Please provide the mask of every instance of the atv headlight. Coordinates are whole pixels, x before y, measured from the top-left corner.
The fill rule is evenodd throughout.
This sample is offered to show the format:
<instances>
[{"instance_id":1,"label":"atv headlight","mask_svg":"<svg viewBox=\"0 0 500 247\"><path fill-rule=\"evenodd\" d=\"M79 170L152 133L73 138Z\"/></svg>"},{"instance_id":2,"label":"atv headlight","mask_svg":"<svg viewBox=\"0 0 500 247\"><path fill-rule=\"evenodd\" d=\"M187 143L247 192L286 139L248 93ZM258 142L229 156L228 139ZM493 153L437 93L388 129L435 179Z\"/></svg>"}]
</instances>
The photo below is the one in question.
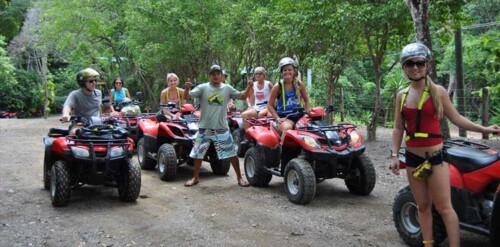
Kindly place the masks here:
<instances>
[{"instance_id":1,"label":"atv headlight","mask_svg":"<svg viewBox=\"0 0 500 247\"><path fill-rule=\"evenodd\" d=\"M72 152L75 157L83 158L87 158L90 157L89 150L84 148L78 147L71 147Z\"/></svg>"},{"instance_id":2,"label":"atv headlight","mask_svg":"<svg viewBox=\"0 0 500 247\"><path fill-rule=\"evenodd\" d=\"M357 130L353 130L352 132L351 130L350 137L350 145L353 145L358 143L361 139L361 137L358 131Z\"/></svg>"},{"instance_id":3,"label":"atv headlight","mask_svg":"<svg viewBox=\"0 0 500 247\"><path fill-rule=\"evenodd\" d=\"M188 126L187 124L189 130L194 132L197 131L198 131L198 124L194 122L190 122L189 124L188 122Z\"/></svg>"},{"instance_id":4,"label":"atv headlight","mask_svg":"<svg viewBox=\"0 0 500 247\"><path fill-rule=\"evenodd\" d=\"M305 144L313 148L320 148L319 144L317 143L315 139L309 136L302 136L302 138Z\"/></svg>"},{"instance_id":5,"label":"atv headlight","mask_svg":"<svg viewBox=\"0 0 500 247\"><path fill-rule=\"evenodd\" d=\"M124 151L123 147L114 147L116 148L112 148L110 153L110 157L113 158L120 157L118 156L123 156L125 151Z\"/></svg>"}]
</instances>

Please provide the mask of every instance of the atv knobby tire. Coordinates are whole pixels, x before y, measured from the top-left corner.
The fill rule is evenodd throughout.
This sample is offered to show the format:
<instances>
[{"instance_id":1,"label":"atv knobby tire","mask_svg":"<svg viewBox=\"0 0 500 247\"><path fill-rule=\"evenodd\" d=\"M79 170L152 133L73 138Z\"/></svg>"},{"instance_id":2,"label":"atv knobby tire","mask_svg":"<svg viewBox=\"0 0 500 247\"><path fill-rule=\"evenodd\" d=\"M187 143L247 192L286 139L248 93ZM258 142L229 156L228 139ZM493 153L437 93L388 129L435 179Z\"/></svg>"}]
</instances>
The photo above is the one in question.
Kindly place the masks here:
<instances>
[{"instance_id":1,"label":"atv knobby tire","mask_svg":"<svg viewBox=\"0 0 500 247\"><path fill-rule=\"evenodd\" d=\"M51 171L50 189L50 193L52 205L56 207L60 207L67 206L70 200L71 191L70 176L70 170L69 166L65 161L61 160L57 160L52 166Z\"/></svg>"},{"instance_id":2,"label":"atv knobby tire","mask_svg":"<svg viewBox=\"0 0 500 247\"><path fill-rule=\"evenodd\" d=\"M137 157L141 168L145 170L151 170L155 168L157 163L156 160L152 159L153 158L148 157L148 150L145 145L146 145L145 142L144 138L142 138L138 141L137 148Z\"/></svg>"},{"instance_id":3,"label":"atv knobby tire","mask_svg":"<svg viewBox=\"0 0 500 247\"><path fill-rule=\"evenodd\" d=\"M265 157L261 156L259 151L257 147L252 147L246 151L244 161L244 165L245 175L248 181L252 186L259 187L267 186L270 182L272 178L272 174L266 173L264 170L264 165Z\"/></svg>"},{"instance_id":4,"label":"atv knobby tire","mask_svg":"<svg viewBox=\"0 0 500 247\"><path fill-rule=\"evenodd\" d=\"M46 145L45 148L43 172L44 189L47 190L51 189L50 188L51 182L50 176L51 174L50 161L51 163L50 154L52 145Z\"/></svg>"},{"instance_id":5,"label":"atv knobby tire","mask_svg":"<svg viewBox=\"0 0 500 247\"><path fill-rule=\"evenodd\" d=\"M286 166L284 174L284 185L285 191L290 201L296 204L304 205L310 203L314 197L316 192L316 179L315 174L312 168L309 163L305 160L300 158L295 158L290 161Z\"/></svg>"},{"instance_id":6,"label":"atv knobby tire","mask_svg":"<svg viewBox=\"0 0 500 247\"><path fill-rule=\"evenodd\" d=\"M345 179L345 183L347 187L352 194L359 195L366 195L370 194L373 190L376 182L376 176L374 166L373 164L366 154L362 154L359 156L353 158L352 165L352 170L347 171L347 175Z\"/></svg>"},{"instance_id":7,"label":"atv knobby tire","mask_svg":"<svg viewBox=\"0 0 500 247\"><path fill-rule=\"evenodd\" d=\"M160 179L165 181L172 180L175 178L178 166L177 162L177 158L175 149L171 144L167 143L164 143L160 148L158 152L158 164L157 169Z\"/></svg>"},{"instance_id":8,"label":"atv knobby tire","mask_svg":"<svg viewBox=\"0 0 500 247\"><path fill-rule=\"evenodd\" d=\"M207 156L209 162L212 170L215 175L217 175L221 176L225 175L229 172L230 166L230 159L223 159L221 160L219 159L214 147L214 144L211 144L211 146L207 152L206 156Z\"/></svg>"},{"instance_id":9,"label":"atv knobby tire","mask_svg":"<svg viewBox=\"0 0 500 247\"><path fill-rule=\"evenodd\" d=\"M239 128L236 128L232 133L232 135L235 145L236 152L238 157L244 157L247 150L243 150L241 144L244 138L244 130Z\"/></svg>"},{"instance_id":10,"label":"atv knobby tire","mask_svg":"<svg viewBox=\"0 0 500 247\"><path fill-rule=\"evenodd\" d=\"M118 186L118 191L120 200L126 202L135 202L139 195L141 187L141 170L138 164L134 160L129 159L124 167L122 167L119 185Z\"/></svg>"},{"instance_id":11,"label":"atv knobby tire","mask_svg":"<svg viewBox=\"0 0 500 247\"><path fill-rule=\"evenodd\" d=\"M406 187L398 192L394 200L393 209L393 220L396 228L400 236L404 242L413 247L422 246L422 242L423 240L418 217L418 211L415 200L409 187ZM433 234L436 246L438 246L447 236L445 228L441 218L433 207Z\"/></svg>"}]
</instances>

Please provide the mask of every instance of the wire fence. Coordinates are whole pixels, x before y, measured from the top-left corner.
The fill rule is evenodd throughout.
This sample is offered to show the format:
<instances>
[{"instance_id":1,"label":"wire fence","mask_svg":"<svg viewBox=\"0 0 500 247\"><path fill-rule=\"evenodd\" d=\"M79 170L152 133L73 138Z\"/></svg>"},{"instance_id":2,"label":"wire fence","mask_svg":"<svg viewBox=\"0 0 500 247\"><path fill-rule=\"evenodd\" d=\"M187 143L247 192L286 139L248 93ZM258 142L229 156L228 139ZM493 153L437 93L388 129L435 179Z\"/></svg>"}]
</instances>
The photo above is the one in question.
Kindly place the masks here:
<instances>
[{"instance_id":1,"label":"wire fence","mask_svg":"<svg viewBox=\"0 0 500 247\"><path fill-rule=\"evenodd\" d=\"M351 120L357 120L363 122L368 121L375 109L375 99L373 93L358 89L348 89L343 91L343 94L337 92L333 100L334 106L338 113L343 115ZM457 111L459 99L463 99L464 105L462 115L463 115L472 121L478 123L482 123L482 119L485 117L483 113L483 99L480 87L479 89L462 89L463 96L459 97L457 95L458 90L455 90L451 99ZM379 113L379 124L384 125L388 123L393 122L395 109L394 97L385 97L383 96L381 100L381 110ZM487 107L488 111L488 120L497 119L500 114L500 98L489 95ZM490 120L488 124L493 124Z\"/></svg>"}]
</instances>

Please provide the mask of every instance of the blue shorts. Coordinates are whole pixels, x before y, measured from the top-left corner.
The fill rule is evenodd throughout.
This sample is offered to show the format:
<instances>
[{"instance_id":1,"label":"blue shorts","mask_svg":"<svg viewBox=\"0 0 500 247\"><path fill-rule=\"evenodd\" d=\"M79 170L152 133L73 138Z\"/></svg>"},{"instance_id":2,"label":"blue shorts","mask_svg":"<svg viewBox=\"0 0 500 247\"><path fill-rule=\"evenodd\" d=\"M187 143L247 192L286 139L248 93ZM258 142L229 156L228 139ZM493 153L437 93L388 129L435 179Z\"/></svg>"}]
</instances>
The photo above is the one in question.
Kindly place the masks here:
<instances>
[{"instance_id":1,"label":"blue shorts","mask_svg":"<svg viewBox=\"0 0 500 247\"><path fill-rule=\"evenodd\" d=\"M226 159L231 157L236 156L236 151L234 141L230 132L229 129L212 130L204 129L199 129L192 149L189 156L194 159L203 159L210 146L210 143L213 142L219 159Z\"/></svg>"}]
</instances>

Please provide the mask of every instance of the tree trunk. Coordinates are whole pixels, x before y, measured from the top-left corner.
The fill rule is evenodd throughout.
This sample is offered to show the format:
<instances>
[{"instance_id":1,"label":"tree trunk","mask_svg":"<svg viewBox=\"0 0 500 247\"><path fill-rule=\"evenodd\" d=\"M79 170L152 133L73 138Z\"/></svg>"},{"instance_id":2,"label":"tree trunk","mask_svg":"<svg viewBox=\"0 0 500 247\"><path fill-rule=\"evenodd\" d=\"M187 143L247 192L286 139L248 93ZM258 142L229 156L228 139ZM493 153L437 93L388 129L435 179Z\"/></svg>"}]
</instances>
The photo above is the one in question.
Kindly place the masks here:
<instances>
[{"instance_id":1,"label":"tree trunk","mask_svg":"<svg viewBox=\"0 0 500 247\"><path fill-rule=\"evenodd\" d=\"M138 76L142 85L142 87L145 91L145 93L147 100L149 104L147 107L149 106L148 113L150 109L157 109L158 105L158 103L155 98L151 89L151 88L144 77L142 73L136 65L134 61L132 61L131 64L131 68L134 73Z\"/></svg>"},{"instance_id":2,"label":"tree trunk","mask_svg":"<svg viewBox=\"0 0 500 247\"><path fill-rule=\"evenodd\" d=\"M49 91L47 77L48 66L47 61L47 55L48 54L44 53L41 59L42 59L41 74L42 81L44 85L44 89L45 93L43 108L43 113L45 120L48 116L50 111L48 110L49 106Z\"/></svg>"},{"instance_id":3,"label":"tree trunk","mask_svg":"<svg viewBox=\"0 0 500 247\"><path fill-rule=\"evenodd\" d=\"M456 83L457 83L455 74L450 74L449 81L449 83L447 91L449 96L453 103L453 99L456 88Z\"/></svg>"},{"instance_id":4,"label":"tree trunk","mask_svg":"<svg viewBox=\"0 0 500 247\"><path fill-rule=\"evenodd\" d=\"M414 25L415 33L417 41L425 44L432 52L432 45L430 31L429 19L428 12L429 0L405 0L405 2L409 8L412 16ZM442 118L440 121L441 133L445 139L450 139L450 134L448 124L446 118ZM436 65L433 59L430 63L430 69L429 74L431 78L434 82L437 82Z\"/></svg>"}]
</instances>

